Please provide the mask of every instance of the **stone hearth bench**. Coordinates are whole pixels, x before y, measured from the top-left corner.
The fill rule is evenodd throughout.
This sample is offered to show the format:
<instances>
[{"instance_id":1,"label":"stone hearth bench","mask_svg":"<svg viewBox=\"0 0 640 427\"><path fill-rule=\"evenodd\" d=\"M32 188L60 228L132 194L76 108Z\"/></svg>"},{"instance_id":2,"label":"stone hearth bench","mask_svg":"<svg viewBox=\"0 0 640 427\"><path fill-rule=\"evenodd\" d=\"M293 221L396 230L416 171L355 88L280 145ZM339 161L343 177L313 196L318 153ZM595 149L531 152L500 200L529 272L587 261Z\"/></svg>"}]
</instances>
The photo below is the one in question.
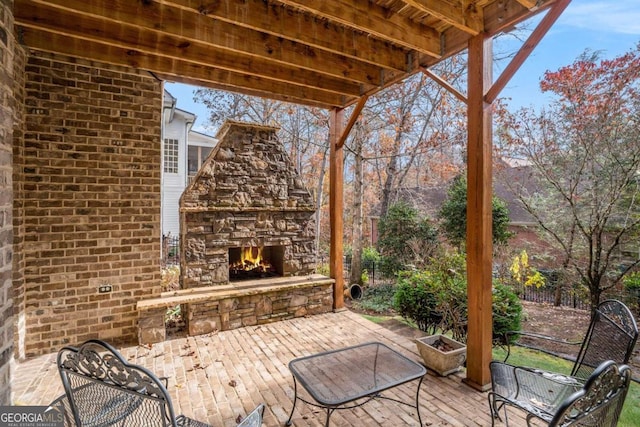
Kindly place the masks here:
<instances>
[{"instance_id":1,"label":"stone hearth bench","mask_svg":"<svg viewBox=\"0 0 640 427\"><path fill-rule=\"evenodd\" d=\"M199 335L246 326L267 323L290 318L323 313L331 311L333 306L333 289L334 279L318 274L245 281L236 283L164 292L159 297L138 301L136 307L138 311L138 338L140 344L150 344L166 340L165 317L166 309L181 305L188 327L188 335Z\"/></svg>"}]
</instances>

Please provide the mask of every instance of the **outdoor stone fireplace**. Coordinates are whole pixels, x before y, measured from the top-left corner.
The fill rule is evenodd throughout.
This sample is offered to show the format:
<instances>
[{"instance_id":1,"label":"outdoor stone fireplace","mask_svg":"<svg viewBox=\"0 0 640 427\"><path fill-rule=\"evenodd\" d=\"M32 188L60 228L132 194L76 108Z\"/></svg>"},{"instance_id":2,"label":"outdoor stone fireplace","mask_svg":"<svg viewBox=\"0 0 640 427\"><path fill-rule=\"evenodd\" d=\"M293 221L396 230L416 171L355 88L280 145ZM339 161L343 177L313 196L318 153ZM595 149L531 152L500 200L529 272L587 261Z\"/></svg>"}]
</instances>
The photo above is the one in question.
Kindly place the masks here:
<instances>
[{"instance_id":1,"label":"outdoor stone fireplace","mask_svg":"<svg viewBox=\"0 0 640 427\"><path fill-rule=\"evenodd\" d=\"M243 266L247 271L256 270L256 278L248 273L246 279L259 278L260 263L268 262L273 268L274 276L300 276L312 273L315 268L315 209L313 200L277 138L275 128L228 121L217 135L219 142L180 199L182 288L190 288L226 284L230 281L230 272L238 272ZM234 280L243 279L236 274Z\"/></svg>"},{"instance_id":2,"label":"outdoor stone fireplace","mask_svg":"<svg viewBox=\"0 0 640 427\"><path fill-rule=\"evenodd\" d=\"M313 274L315 267L315 209L313 200L276 136L276 128L238 122L227 122L217 135L218 143L180 199L180 215L181 229L180 244L181 290L170 295L175 298L188 295L188 304L184 305L190 334L207 333L217 329L227 329L302 315L326 312L332 309L332 279Z\"/></svg>"}]
</instances>

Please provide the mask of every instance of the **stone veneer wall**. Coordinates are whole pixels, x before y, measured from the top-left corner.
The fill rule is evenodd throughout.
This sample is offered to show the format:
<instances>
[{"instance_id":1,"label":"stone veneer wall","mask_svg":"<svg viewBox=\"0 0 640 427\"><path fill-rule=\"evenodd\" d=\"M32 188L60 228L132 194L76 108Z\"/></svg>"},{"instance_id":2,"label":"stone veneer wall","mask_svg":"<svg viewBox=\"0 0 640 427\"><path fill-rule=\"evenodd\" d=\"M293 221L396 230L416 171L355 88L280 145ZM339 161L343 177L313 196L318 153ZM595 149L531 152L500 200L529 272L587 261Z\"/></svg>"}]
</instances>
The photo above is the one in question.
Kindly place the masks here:
<instances>
[{"instance_id":1,"label":"stone veneer wall","mask_svg":"<svg viewBox=\"0 0 640 427\"><path fill-rule=\"evenodd\" d=\"M180 201L181 221L181 283L183 288L187 288L226 284L229 278L228 251L229 247L276 246L284 246L284 276L307 275L315 270L315 253L314 248L315 224L313 199L293 166L276 135L276 128L237 122L226 122L217 136L219 142L183 194Z\"/></svg>"},{"instance_id":2,"label":"stone veneer wall","mask_svg":"<svg viewBox=\"0 0 640 427\"><path fill-rule=\"evenodd\" d=\"M190 336L198 335L260 324L264 324L292 318L325 313L332 311L333 301L333 281L328 280L312 286L275 290L258 294L252 294L188 304L188 330Z\"/></svg>"},{"instance_id":3,"label":"stone veneer wall","mask_svg":"<svg viewBox=\"0 0 640 427\"><path fill-rule=\"evenodd\" d=\"M17 46L13 32L13 0L0 0L0 7L0 406L10 404L11 384L11 371L10 367L13 356L13 320L12 269L12 204L13 200L12 179L12 163L13 131L14 125L19 118L20 109L16 109L16 91L21 81L22 73L16 73L16 68L19 68L22 50Z\"/></svg>"},{"instance_id":4,"label":"stone veneer wall","mask_svg":"<svg viewBox=\"0 0 640 427\"><path fill-rule=\"evenodd\" d=\"M131 342L137 338L137 312L135 306L139 299L159 295L161 290L160 263L160 201L162 84L147 73L78 59L32 51L28 53L25 71L25 120L24 137L14 149L15 225L20 234L15 239L23 242L17 257L23 265L22 280L17 292L23 294L24 304L18 316L23 319L24 340L18 352L27 357L57 350L68 342L74 344L90 338L105 339L114 343ZM99 287L111 285L111 292L99 293Z\"/></svg>"}]
</instances>

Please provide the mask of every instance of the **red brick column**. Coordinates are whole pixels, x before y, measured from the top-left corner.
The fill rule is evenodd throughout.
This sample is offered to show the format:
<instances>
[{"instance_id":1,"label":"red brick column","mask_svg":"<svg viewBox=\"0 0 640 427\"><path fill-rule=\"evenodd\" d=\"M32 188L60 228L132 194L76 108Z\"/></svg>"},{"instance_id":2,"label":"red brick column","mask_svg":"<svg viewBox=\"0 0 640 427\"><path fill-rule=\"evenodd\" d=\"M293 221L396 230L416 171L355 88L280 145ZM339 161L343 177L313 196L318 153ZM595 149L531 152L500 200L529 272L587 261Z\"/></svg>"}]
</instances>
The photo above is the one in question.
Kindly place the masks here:
<instances>
[{"instance_id":1,"label":"red brick column","mask_svg":"<svg viewBox=\"0 0 640 427\"><path fill-rule=\"evenodd\" d=\"M10 403L10 362L13 357L13 310L11 266L12 259L12 156L14 117L13 109L15 80L14 71L14 59L15 41L13 33L13 0L2 0L0 4L0 173L0 405L6 405Z\"/></svg>"}]
</instances>

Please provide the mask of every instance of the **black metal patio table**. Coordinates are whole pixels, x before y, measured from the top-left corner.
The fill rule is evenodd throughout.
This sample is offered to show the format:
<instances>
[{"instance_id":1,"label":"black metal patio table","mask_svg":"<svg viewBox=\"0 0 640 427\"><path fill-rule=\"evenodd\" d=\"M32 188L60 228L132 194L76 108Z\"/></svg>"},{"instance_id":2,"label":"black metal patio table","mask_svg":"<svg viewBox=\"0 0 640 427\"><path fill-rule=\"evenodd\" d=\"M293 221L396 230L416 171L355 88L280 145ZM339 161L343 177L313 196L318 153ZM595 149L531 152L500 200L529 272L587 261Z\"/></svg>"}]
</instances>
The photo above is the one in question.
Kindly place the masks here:
<instances>
[{"instance_id":1,"label":"black metal patio table","mask_svg":"<svg viewBox=\"0 0 640 427\"><path fill-rule=\"evenodd\" d=\"M424 366L411 360L384 344L377 342L371 342L316 354L295 359L288 364L294 379L294 401L290 416L285 425L290 426L297 400L300 400L308 404L326 409L327 413L325 426L328 427L331 415L336 409L348 409L360 406L375 398L383 398L416 408L419 424L422 425L419 407L419 397L420 387L427 371ZM415 405L394 398L382 396L380 392L419 379ZM297 386L298 381L315 401L314 403L299 397Z\"/></svg>"}]
</instances>

